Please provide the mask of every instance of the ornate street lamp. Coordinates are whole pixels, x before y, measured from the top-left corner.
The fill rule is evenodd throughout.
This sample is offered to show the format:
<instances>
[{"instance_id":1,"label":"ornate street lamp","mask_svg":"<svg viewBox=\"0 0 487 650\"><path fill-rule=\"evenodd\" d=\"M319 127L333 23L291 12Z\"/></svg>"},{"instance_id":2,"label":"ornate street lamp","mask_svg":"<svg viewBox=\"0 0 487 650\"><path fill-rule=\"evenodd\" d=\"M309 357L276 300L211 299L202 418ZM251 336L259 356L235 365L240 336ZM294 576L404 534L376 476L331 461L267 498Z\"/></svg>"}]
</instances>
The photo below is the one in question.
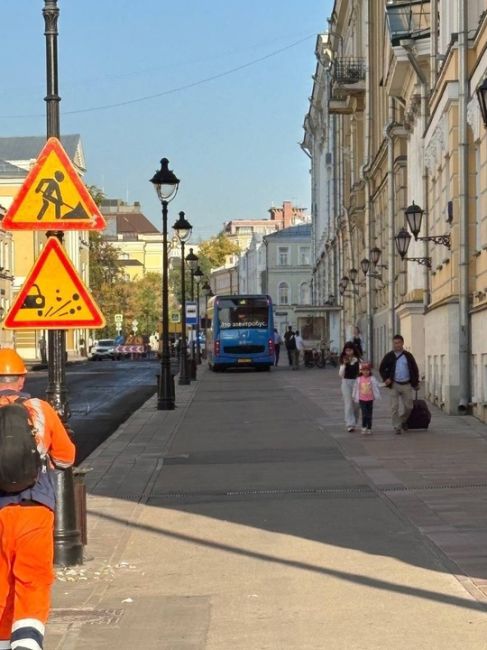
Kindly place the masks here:
<instances>
[{"instance_id":1,"label":"ornate street lamp","mask_svg":"<svg viewBox=\"0 0 487 650\"><path fill-rule=\"evenodd\" d=\"M195 270L198 265L198 256L193 253L193 249L191 247L188 253L185 258L188 266L191 273L191 300L194 301L194 274ZM193 326L191 326L191 359L190 363L191 373L191 380L197 379L196 364L195 343L193 335Z\"/></svg>"},{"instance_id":2,"label":"ornate street lamp","mask_svg":"<svg viewBox=\"0 0 487 650\"><path fill-rule=\"evenodd\" d=\"M193 248L189 248L189 254L185 258L186 263L190 270L190 282L191 280L190 291L191 301L194 301L195 297L194 286L194 273L196 268L198 264L198 256L193 253ZM197 380L197 373L195 349L195 343L193 334L194 330L193 326L191 326L191 357L190 362L191 376L191 380Z\"/></svg>"},{"instance_id":3,"label":"ornate street lamp","mask_svg":"<svg viewBox=\"0 0 487 650\"><path fill-rule=\"evenodd\" d=\"M64 470L56 469L54 476L57 499L54 529L54 562L60 566L68 566L83 564L83 545L77 521L75 504L74 477L72 467ZM46 47L46 136L60 138L60 100L58 84L58 20L60 11L56 0L44 0L43 15L45 28L44 32ZM65 330L60 329L48 331L48 383L46 391L46 398L61 418L70 436L72 432L68 424L70 412L66 379L66 337ZM62 244L64 236L62 231L52 230L46 236L54 235Z\"/></svg>"},{"instance_id":4,"label":"ornate street lamp","mask_svg":"<svg viewBox=\"0 0 487 650\"><path fill-rule=\"evenodd\" d=\"M202 286L203 291L205 296L205 345L207 345L206 340L207 342L208 319L208 300L215 295L214 294L207 279Z\"/></svg>"},{"instance_id":5,"label":"ornate street lamp","mask_svg":"<svg viewBox=\"0 0 487 650\"><path fill-rule=\"evenodd\" d=\"M370 260L366 258L363 258L360 263L361 269L365 276L368 272L370 267Z\"/></svg>"},{"instance_id":6,"label":"ornate street lamp","mask_svg":"<svg viewBox=\"0 0 487 650\"><path fill-rule=\"evenodd\" d=\"M183 385L188 385L190 381L188 370L187 345L186 334L186 307L185 284L185 258L184 254L185 242L189 240L192 230L191 224L186 220L184 212L179 212L179 218L173 226L181 245L181 291L182 295L181 318L182 328L180 350L180 371L178 384Z\"/></svg>"},{"instance_id":7,"label":"ornate street lamp","mask_svg":"<svg viewBox=\"0 0 487 650\"><path fill-rule=\"evenodd\" d=\"M476 92L479 103L481 113L483 122L485 127L487 127L487 77L479 87Z\"/></svg>"},{"instance_id":8,"label":"ornate street lamp","mask_svg":"<svg viewBox=\"0 0 487 650\"><path fill-rule=\"evenodd\" d=\"M158 389L157 410L173 410L175 406L175 397L173 387L173 380L171 372L169 338L169 297L168 274L168 204L176 195L180 181L168 167L169 162L167 158L162 158L160 170L156 172L150 181L154 187L162 206L163 259L162 264L162 342L160 375Z\"/></svg>"},{"instance_id":9,"label":"ornate street lamp","mask_svg":"<svg viewBox=\"0 0 487 650\"><path fill-rule=\"evenodd\" d=\"M358 270L354 268L353 268L349 270L349 277L352 284L355 284L358 274Z\"/></svg>"},{"instance_id":10,"label":"ornate street lamp","mask_svg":"<svg viewBox=\"0 0 487 650\"><path fill-rule=\"evenodd\" d=\"M422 220L424 213L420 206L416 205L413 200L411 205L406 208L405 213L406 219L410 230L416 240L426 241L430 241L436 244L443 245L450 249L451 247L451 238L449 233L444 235L422 237L418 236L421 229Z\"/></svg>"},{"instance_id":11,"label":"ornate street lamp","mask_svg":"<svg viewBox=\"0 0 487 650\"><path fill-rule=\"evenodd\" d=\"M406 257L412 237L410 233L403 227L395 237L396 247L399 254L402 260L411 261L415 261L420 264L427 266L429 268L431 268L431 257L425 257L421 258L417 257L410 258Z\"/></svg>"},{"instance_id":12,"label":"ornate street lamp","mask_svg":"<svg viewBox=\"0 0 487 650\"><path fill-rule=\"evenodd\" d=\"M196 336L196 346L197 354L196 356L198 364L201 364L201 355L200 332L200 283L204 275L202 271L198 265L193 274L194 280L196 283L196 299L197 313Z\"/></svg>"},{"instance_id":13,"label":"ornate street lamp","mask_svg":"<svg viewBox=\"0 0 487 650\"><path fill-rule=\"evenodd\" d=\"M373 247L370 251L370 260L374 266L378 266L379 262L382 252L382 250L376 246L377 247Z\"/></svg>"}]
</instances>

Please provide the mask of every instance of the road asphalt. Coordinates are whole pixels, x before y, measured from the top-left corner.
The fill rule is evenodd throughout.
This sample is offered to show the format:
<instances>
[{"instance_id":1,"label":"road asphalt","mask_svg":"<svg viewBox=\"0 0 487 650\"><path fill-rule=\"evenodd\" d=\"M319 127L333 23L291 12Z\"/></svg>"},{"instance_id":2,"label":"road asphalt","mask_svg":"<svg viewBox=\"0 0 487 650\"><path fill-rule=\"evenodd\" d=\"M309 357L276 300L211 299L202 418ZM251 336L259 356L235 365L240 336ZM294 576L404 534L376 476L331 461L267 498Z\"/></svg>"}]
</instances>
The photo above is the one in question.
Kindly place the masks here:
<instances>
[{"instance_id":1,"label":"road asphalt","mask_svg":"<svg viewBox=\"0 0 487 650\"><path fill-rule=\"evenodd\" d=\"M269 374L246 372L213 373L200 371L198 382L177 388L177 410L158 413L152 397L85 461L88 472L89 543L84 567L59 570L46 645L47 650L133 650L264 650L487 649L487 526L486 501L487 427L470 417L449 417L434 408L431 430L396 437L391 429L387 395L376 406L374 434L368 437L346 432L336 369L291 371L284 366Z\"/></svg>"},{"instance_id":2,"label":"road asphalt","mask_svg":"<svg viewBox=\"0 0 487 650\"><path fill-rule=\"evenodd\" d=\"M116 430L119 425L124 421L156 391L156 374L160 367L156 360L146 360L134 361L128 360L116 361L106 360L101 362L83 361L69 365L66 370L66 380L71 416L69 422L77 448L77 464L79 464ZM46 371L42 369L28 374L26 390L36 397L44 398L48 380Z\"/></svg>"}]
</instances>

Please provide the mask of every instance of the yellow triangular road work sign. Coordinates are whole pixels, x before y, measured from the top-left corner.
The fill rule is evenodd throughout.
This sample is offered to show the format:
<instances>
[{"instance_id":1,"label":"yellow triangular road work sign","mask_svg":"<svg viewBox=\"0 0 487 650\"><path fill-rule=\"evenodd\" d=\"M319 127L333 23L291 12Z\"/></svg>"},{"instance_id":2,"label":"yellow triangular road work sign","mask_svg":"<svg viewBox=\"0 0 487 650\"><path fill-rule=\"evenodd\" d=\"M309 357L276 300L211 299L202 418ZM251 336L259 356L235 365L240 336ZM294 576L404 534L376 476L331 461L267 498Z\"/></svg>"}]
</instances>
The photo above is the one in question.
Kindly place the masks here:
<instances>
[{"instance_id":1,"label":"yellow triangular road work sign","mask_svg":"<svg viewBox=\"0 0 487 650\"><path fill-rule=\"evenodd\" d=\"M22 288L4 321L3 326L8 329L73 329L82 327L91 328L104 328L105 320L89 291L82 281L58 240L54 237L50 237L30 272Z\"/></svg>"},{"instance_id":2,"label":"yellow triangular road work sign","mask_svg":"<svg viewBox=\"0 0 487 650\"><path fill-rule=\"evenodd\" d=\"M104 230L106 223L96 204L78 175L72 163L58 139L50 137L2 221L3 228L7 230Z\"/></svg>"}]
</instances>

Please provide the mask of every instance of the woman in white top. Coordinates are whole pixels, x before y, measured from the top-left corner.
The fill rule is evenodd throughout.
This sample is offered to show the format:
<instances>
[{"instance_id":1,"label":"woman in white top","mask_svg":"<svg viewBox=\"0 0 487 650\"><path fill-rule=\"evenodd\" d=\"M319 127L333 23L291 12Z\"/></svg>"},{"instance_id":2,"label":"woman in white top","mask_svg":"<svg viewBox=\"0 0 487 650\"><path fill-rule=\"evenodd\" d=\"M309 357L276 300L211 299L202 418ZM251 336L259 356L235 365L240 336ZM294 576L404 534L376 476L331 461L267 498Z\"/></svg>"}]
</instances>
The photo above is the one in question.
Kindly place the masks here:
<instances>
[{"instance_id":1,"label":"woman in white top","mask_svg":"<svg viewBox=\"0 0 487 650\"><path fill-rule=\"evenodd\" d=\"M356 381L359 374L360 364L359 354L354 346L353 342L347 342L344 346L340 359L339 375L342 379L341 388L344 401L344 407L345 423L349 432L353 432L358 424L360 408L353 398Z\"/></svg>"}]
</instances>

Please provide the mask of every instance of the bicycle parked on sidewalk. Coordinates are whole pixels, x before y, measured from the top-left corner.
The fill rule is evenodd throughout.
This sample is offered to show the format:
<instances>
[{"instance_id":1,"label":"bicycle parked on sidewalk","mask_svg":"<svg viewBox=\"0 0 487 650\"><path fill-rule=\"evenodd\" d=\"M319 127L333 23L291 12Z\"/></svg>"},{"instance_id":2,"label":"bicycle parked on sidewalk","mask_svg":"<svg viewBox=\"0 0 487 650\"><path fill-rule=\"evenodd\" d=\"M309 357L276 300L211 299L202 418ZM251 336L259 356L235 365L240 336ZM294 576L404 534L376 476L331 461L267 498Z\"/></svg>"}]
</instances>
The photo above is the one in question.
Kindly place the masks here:
<instances>
[{"instance_id":1,"label":"bicycle parked on sidewalk","mask_svg":"<svg viewBox=\"0 0 487 650\"><path fill-rule=\"evenodd\" d=\"M324 358L321 352L315 348L309 350L305 350L304 355L304 363L305 367L310 368L316 367L319 368L324 368Z\"/></svg>"}]
</instances>

